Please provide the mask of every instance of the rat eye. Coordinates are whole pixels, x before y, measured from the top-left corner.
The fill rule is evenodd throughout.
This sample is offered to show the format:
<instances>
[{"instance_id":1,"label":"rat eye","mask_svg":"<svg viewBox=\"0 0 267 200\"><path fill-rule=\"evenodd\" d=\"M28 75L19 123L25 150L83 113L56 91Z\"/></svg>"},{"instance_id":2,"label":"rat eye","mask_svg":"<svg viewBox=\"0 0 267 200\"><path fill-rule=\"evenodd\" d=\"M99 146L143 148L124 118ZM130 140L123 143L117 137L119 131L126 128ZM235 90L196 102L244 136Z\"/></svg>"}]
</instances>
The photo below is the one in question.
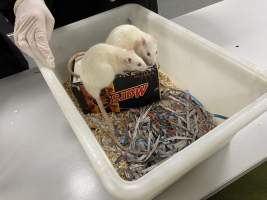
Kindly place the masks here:
<instances>
[{"instance_id":1,"label":"rat eye","mask_svg":"<svg viewBox=\"0 0 267 200\"><path fill-rule=\"evenodd\" d=\"M151 56L150 51L149 53L148 51L147 56Z\"/></svg>"},{"instance_id":2,"label":"rat eye","mask_svg":"<svg viewBox=\"0 0 267 200\"><path fill-rule=\"evenodd\" d=\"M154 52L157 54L158 54L158 51Z\"/></svg>"},{"instance_id":3,"label":"rat eye","mask_svg":"<svg viewBox=\"0 0 267 200\"><path fill-rule=\"evenodd\" d=\"M139 68L142 64L140 63L138 63Z\"/></svg>"},{"instance_id":4,"label":"rat eye","mask_svg":"<svg viewBox=\"0 0 267 200\"><path fill-rule=\"evenodd\" d=\"M132 59L130 58L128 58L128 62L131 63L132 61Z\"/></svg>"}]
</instances>

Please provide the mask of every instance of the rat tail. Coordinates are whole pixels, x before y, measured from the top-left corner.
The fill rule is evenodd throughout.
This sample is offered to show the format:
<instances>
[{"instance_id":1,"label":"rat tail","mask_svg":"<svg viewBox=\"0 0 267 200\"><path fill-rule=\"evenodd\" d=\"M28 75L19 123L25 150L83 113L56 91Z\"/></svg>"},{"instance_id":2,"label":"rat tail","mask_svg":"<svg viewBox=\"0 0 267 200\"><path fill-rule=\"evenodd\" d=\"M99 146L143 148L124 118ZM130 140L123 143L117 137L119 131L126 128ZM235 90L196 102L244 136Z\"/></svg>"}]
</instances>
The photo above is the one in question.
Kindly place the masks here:
<instances>
[{"instance_id":1,"label":"rat tail","mask_svg":"<svg viewBox=\"0 0 267 200\"><path fill-rule=\"evenodd\" d=\"M78 78L81 76L73 72L73 68L76 60L77 61L79 60L84 56L85 52L78 52L74 54L69 60L67 64L67 68L70 74L75 77Z\"/></svg>"}]
</instances>

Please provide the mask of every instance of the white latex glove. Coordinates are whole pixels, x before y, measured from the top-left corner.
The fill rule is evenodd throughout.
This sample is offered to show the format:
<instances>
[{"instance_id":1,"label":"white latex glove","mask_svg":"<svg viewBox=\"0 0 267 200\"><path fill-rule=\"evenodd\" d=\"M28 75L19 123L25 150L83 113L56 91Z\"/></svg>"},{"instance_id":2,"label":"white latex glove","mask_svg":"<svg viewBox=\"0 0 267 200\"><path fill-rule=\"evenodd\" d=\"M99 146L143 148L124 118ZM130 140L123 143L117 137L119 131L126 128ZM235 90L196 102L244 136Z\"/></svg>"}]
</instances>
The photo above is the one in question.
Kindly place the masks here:
<instances>
[{"instance_id":1,"label":"white latex glove","mask_svg":"<svg viewBox=\"0 0 267 200\"><path fill-rule=\"evenodd\" d=\"M48 8L46 6L44 0L17 0L14 7L14 12L16 17L15 21L14 36L15 44L24 52L30 56L36 61L43 65L51 68L55 68L54 57L48 43L51 36L54 26L54 19Z\"/></svg>"}]
</instances>

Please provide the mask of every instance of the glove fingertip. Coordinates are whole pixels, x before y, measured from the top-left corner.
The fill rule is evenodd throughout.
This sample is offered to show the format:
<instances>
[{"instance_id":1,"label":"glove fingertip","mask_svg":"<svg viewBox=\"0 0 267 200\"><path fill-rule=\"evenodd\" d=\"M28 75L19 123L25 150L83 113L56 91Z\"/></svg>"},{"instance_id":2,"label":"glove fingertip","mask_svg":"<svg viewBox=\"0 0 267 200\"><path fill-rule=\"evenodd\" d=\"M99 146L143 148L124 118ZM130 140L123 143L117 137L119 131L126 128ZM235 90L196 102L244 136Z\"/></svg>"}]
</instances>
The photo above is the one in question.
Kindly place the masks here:
<instances>
[{"instance_id":1,"label":"glove fingertip","mask_svg":"<svg viewBox=\"0 0 267 200\"><path fill-rule=\"evenodd\" d=\"M49 62L49 66L48 67L52 69L56 68L55 67L55 63L53 62Z\"/></svg>"},{"instance_id":2,"label":"glove fingertip","mask_svg":"<svg viewBox=\"0 0 267 200\"><path fill-rule=\"evenodd\" d=\"M55 67L55 63L54 58L49 58L48 60L47 58L48 67L54 69Z\"/></svg>"}]
</instances>

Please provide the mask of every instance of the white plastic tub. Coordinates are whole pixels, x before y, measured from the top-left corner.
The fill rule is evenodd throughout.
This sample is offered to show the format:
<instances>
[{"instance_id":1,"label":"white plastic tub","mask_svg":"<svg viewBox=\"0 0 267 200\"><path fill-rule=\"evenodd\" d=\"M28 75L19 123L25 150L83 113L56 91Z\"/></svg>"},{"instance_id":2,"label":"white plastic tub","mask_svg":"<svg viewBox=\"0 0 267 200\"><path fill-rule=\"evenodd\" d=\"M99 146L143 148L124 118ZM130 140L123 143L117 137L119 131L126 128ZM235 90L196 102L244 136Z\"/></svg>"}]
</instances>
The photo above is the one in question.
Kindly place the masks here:
<instances>
[{"instance_id":1,"label":"white plastic tub","mask_svg":"<svg viewBox=\"0 0 267 200\"><path fill-rule=\"evenodd\" d=\"M264 112L267 108L267 79L265 75L245 64L233 58L221 48L160 16L134 4L129 4L61 28L54 32L52 40L52 48L56 58L56 69L53 71L40 66L43 75L52 92L83 147L88 156L90 161L105 187L116 199L151 199L195 166L213 154L230 140L234 134ZM120 178L84 120L61 85L67 78L66 63L70 56L77 51L86 50L94 44L105 41L108 34L115 26L126 23L129 17L133 24L152 34L159 40L159 61L162 69L166 72L176 81L178 85L190 90L192 94L202 101L209 111L222 114L230 117L229 119L189 146L169 159L158 167L136 181L128 182Z\"/></svg>"}]
</instances>

